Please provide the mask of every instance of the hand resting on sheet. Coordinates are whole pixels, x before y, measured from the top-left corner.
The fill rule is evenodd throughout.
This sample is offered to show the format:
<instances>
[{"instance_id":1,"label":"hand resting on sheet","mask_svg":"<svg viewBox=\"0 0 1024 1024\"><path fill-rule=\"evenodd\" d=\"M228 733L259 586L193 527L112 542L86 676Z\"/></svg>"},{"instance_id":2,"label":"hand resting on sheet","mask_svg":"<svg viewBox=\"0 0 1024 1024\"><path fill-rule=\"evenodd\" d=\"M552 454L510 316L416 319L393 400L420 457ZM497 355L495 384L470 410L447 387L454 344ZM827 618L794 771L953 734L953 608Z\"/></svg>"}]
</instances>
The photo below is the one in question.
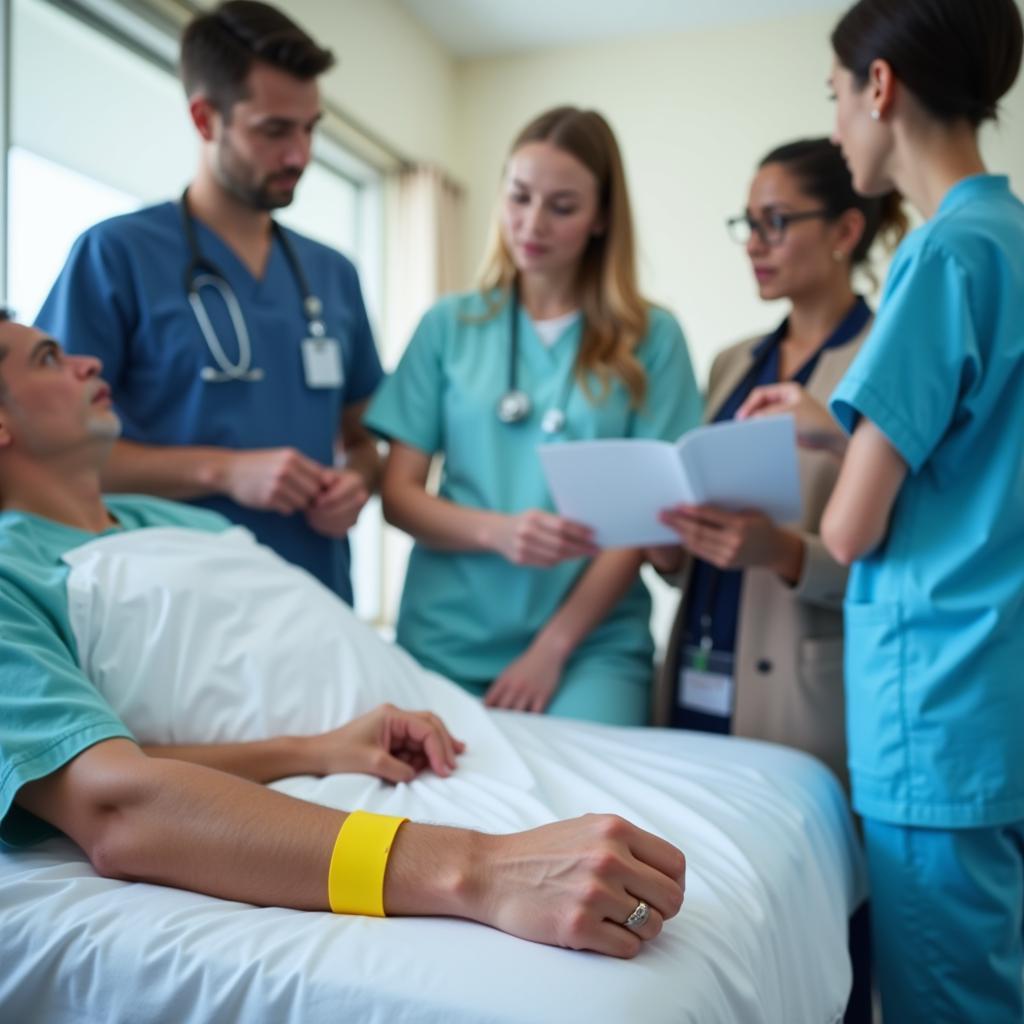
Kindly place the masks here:
<instances>
[{"instance_id":1,"label":"hand resting on sheet","mask_svg":"<svg viewBox=\"0 0 1024 1024\"><path fill-rule=\"evenodd\" d=\"M142 748L147 755L188 761L231 773L255 782L266 783L299 775L323 776L351 772L368 774L392 783L409 782L427 767L444 778L456 768L456 757L465 750L465 744L451 735L437 716L429 712L404 711L389 704L383 704L341 726L323 733L295 736L282 736L246 742L181 745L144 744Z\"/></svg>"}]
</instances>

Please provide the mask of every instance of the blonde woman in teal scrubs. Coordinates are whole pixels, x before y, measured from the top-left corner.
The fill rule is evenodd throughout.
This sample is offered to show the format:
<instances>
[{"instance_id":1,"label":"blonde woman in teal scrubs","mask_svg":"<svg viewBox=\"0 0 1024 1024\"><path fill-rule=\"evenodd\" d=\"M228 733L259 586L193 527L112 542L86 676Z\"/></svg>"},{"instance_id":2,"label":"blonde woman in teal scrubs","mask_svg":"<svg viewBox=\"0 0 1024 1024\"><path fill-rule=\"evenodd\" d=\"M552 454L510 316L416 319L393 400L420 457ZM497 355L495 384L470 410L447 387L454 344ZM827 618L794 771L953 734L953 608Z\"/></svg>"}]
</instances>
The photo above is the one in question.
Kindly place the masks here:
<instances>
[{"instance_id":1,"label":"blonde woman in teal scrubs","mask_svg":"<svg viewBox=\"0 0 1024 1024\"><path fill-rule=\"evenodd\" d=\"M653 647L648 624L651 601L637 573L643 555L637 550L597 551L586 528L555 515L538 459L538 447L550 442L611 437L675 438L700 420L700 400L682 332L673 316L643 300L636 283L632 221L619 150L607 122L594 112L562 106L539 116L518 135L507 161L493 239L477 291L444 298L424 316L398 368L377 393L365 422L392 443L381 488L386 519L415 537L396 629L398 641L422 663L461 684L491 706L623 724L642 724L648 719ZM431 458L444 455L443 477L436 497L426 487Z\"/></svg>"}]
</instances>

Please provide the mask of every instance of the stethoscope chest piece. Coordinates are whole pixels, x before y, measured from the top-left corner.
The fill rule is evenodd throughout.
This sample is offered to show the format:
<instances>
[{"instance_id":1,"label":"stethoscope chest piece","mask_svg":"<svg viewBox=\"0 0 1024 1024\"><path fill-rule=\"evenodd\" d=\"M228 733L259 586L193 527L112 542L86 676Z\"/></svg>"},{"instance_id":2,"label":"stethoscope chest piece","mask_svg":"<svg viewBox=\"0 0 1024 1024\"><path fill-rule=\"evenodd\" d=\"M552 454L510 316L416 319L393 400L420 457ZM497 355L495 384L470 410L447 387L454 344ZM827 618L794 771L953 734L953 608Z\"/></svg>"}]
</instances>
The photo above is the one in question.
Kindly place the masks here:
<instances>
[{"instance_id":1,"label":"stethoscope chest piece","mask_svg":"<svg viewBox=\"0 0 1024 1024\"><path fill-rule=\"evenodd\" d=\"M521 422L529 416L531 411L531 402L529 397L524 391L513 388L504 393L500 398L497 405L497 416L502 423L513 424Z\"/></svg>"},{"instance_id":2,"label":"stethoscope chest piece","mask_svg":"<svg viewBox=\"0 0 1024 1024\"><path fill-rule=\"evenodd\" d=\"M544 414L541 420L541 428L542 432L548 435L553 435L561 433L564 429L566 424L566 413L560 408L550 408Z\"/></svg>"}]
</instances>

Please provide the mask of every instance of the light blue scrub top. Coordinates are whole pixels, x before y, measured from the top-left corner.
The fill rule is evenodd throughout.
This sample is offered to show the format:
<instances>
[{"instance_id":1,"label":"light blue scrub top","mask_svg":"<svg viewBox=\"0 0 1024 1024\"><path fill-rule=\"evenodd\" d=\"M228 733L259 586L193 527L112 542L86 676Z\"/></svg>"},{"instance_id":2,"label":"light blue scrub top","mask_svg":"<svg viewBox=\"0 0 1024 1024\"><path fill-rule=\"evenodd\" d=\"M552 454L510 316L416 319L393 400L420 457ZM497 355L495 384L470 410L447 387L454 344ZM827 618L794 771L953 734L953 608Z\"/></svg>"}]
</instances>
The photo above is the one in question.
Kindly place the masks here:
<instances>
[{"instance_id":1,"label":"light blue scrub top","mask_svg":"<svg viewBox=\"0 0 1024 1024\"><path fill-rule=\"evenodd\" d=\"M647 375L647 398L641 410L632 411L625 386L615 378L606 399L592 403L572 380L582 326L578 319L549 349L541 342L528 315L519 309L518 386L529 394L534 408L526 422L500 423L495 409L509 385L509 310L506 304L487 320L487 305L479 293L444 298L424 316L395 373L379 388L364 422L373 430L430 454L445 454L439 496L460 506L513 514L532 508L554 511L536 449L551 441L637 436L673 440L700 421L701 402L681 329L672 316L660 308L649 309L649 331L635 352ZM399 615L396 639L423 664L463 683L488 683L528 647L535 635L559 608L589 562L577 559L548 568L516 566L494 553L436 551L418 542L411 553ZM650 598L639 578L617 607L584 641L586 651L651 658ZM565 408L565 430L553 437L541 431L540 419L551 408Z\"/></svg>"},{"instance_id":2,"label":"light blue scrub top","mask_svg":"<svg viewBox=\"0 0 1024 1024\"><path fill-rule=\"evenodd\" d=\"M879 427L909 466L882 546L853 567L846 597L847 722L854 805L862 815L898 824L943 827L996 825L1024 819L1024 205L1010 192L1006 177L982 175L962 180L949 191L933 218L907 238L896 254L871 334L830 401L833 413L847 431L864 415Z\"/></svg>"},{"instance_id":3,"label":"light blue scrub top","mask_svg":"<svg viewBox=\"0 0 1024 1024\"><path fill-rule=\"evenodd\" d=\"M208 445L237 449L292 446L325 466L333 463L343 407L367 399L382 376L354 266L340 253L291 231L286 231L312 291L322 300L327 334L340 342L345 380L339 388L309 388L305 381L300 342L309 335L300 288L279 242L274 239L263 278L256 279L220 237L196 219L199 252L218 268L238 298L252 341L253 365L265 372L262 381L203 382L199 372L214 363L187 299L185 277L190 258L177 202L168 202L99 223L80 236L35 323L73 353L99 356L128 440L161 445ZM218 495L195 501L246 527L286 559L305 568L347 601L351 601L348 541L325 538L311 529L300 512L290 516L243 507ZM238 362L237 340L223 301L214 289L202 289L203 303L230 361Z\"/></svg>"},{"instance_id":4,"label":"light blue scrub top","mask_svg":"<svg viewBox=\"0 0 1024 1024\"><path fill-rule=\"evenodd\" d=\"M0 847L24 845L54 833L52 828L12 803L21 786L52 774L90 746L112 738L132 738L131 734L79 666L79 655L69 619L67 591L68 566L61 559L66 552L96 539L97 535L22 511L0 512ZM110 530L170 526L218 532L230 525L223 518L207 511L148 497L121 496L106 499L107 506L121 526Z\"/></svg>"}]
</instances>

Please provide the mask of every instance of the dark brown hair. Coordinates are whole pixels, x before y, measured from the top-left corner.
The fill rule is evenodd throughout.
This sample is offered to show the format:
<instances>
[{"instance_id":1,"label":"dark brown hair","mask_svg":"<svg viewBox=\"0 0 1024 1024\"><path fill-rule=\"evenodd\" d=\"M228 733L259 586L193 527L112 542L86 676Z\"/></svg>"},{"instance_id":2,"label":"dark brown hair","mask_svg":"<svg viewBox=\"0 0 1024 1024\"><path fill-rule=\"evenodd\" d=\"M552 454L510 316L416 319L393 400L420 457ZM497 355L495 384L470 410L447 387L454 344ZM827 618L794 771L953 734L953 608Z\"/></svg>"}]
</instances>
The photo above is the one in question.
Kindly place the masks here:
<instances>
[{"instance_id":1,"label":"dark brown hair","mask_svg":"<svg viewBox=\"0 0 1024 1024\"><path fill-rule=\"evenodd\" d=\"M865 220L864 232L851 254L851 266L857 267L865 263L872 244L880 234L887 247L893 248L906 233L909 225L900 194L894 191L880 197L868 197L858 194L853 187L852 176L839 148L827 138L820 137L795 141L775 148L760 161L759 168L773 163L782 165L796 178L802 191L808 196L818 201L833 220L849 209L860 210Z\"/></svg>"},{"instance_id":2,"label":"dark brown hair","mask_svg":"<svg viewBox=\"0 0 1024 1024\"><path fill-rule=\"evenodd\" d=\"M975 127L997 116L998 103L1014 83L1020 68L1024 41L1021 16L1014 0L861 0L845 13L830 36L836 57L861 85L866 83L871 62L882 58L892 67L893 72L935 118L945 123L965 120Z\"/></svg>"},{"instance_id":3,"label":"dark brown hair","mask_svg":"<svg viewBox=\"0 0 1024 1024\"><path fill-rule=\"evenodd\" d=\"M180 71L186 94L190 97L199 92L204 93L224 116L228 116L232 105L245 96L245 82L254 63L263 62L302 80L315 78L335 64L332 52L319 46L308 34L277 8L254 0L228 0L209 12L196 17L185 27L181 42Z\"/></svg>"}]
</instances>

